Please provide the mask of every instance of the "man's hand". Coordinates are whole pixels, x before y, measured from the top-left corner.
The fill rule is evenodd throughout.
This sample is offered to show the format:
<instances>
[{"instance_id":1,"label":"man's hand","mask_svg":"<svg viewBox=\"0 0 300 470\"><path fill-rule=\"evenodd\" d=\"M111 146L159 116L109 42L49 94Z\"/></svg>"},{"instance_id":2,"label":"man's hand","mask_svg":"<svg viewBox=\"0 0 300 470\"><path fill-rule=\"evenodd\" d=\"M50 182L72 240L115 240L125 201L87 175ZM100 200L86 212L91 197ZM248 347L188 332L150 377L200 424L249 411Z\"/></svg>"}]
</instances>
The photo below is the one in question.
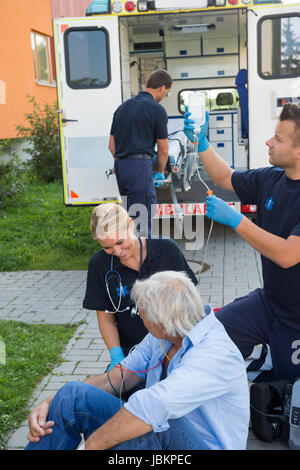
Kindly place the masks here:
<instances>
[{"instance_id":1,"label":"man's hand","mask_svg":"<svg viewBox=\"0 0 300 470\"><path fill-rule=\"evenodd\" d=\"M152 427L130 412L123 406L116 414L90 435L85 443L85 450L105 450L110 449L118 444L143 435L153 430Z\"/></svg>"},{"instance_id":2,"label":"man's hand","mask_svg":"<svg viewBox=\"0 0 300 470\"><path fill-rule=\"evenodd\" d=\"M165 179L164 173L155 172L153 175L153 180L155 188L156 187L158 187L164 184L164 181L160 181Z\"/></svg>"},{"instance_id":3,"label":"man's hand","mask_svg":"<svg viewBox=\"0 0 300 470\"><path fill-rule=\"evenodd\" d=\"M231 227L235 230L241 222L243 215L230 206L223 200L214 196L208 196L206 200L206 216L211 219L222 224L227 225Z\"/></svg>"},{"instance_id":4,"label":"man's hand","mask_svg":"<svg viewBox=\"0 0 300 470\"><path fill-rule=\"evenodd\" d=\"M207 135L209 120L209 114L207 110L206 112L206 120L204 124L202 125L199 133L197 133L198 148L198 152L203 152L209 148L210 144L207 139ZM184 121L184 132L191 142L194 143L194 121L188 117L192 114L188 111L188 107L186 107L186 112L184 115L185 120Z\"/></svg>"},{"instance_id":5,"label":"man's hand","mask_svg":"<svg viewBox=\"0 0 300 470\"><path fill-rule=\"evenodd\" d=\"M31 413L28 420L29 430L27 437L28 440L35 443L40 441L40 437L44 436L53 432L52 428L55 424L54 421L48 421L47 423L47 418L49 411L50 404L51 400L47 399L41 402Z\"/></svg>"}]
</instances>

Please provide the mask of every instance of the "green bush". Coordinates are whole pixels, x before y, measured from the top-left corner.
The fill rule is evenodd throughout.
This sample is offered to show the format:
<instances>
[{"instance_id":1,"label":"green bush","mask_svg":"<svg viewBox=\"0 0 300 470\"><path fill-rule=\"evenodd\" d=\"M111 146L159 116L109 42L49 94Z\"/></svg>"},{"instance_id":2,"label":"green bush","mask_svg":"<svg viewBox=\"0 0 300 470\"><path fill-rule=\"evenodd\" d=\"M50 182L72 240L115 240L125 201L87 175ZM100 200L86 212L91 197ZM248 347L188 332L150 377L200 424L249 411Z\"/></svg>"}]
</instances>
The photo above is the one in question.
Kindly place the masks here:
<instances>
[{"instance_id":1,"label":"green bush","mask_svg":"<svg viewBox=\"0 0 300 470\"><path fill-rule=\"evenodd\" d=\"M0 154L6 152L9 156L9 161L4 163L0 163L0 210L6 207L10 204L14 202L17 195L22 192L25 186L25 181L22 174L22 170L20 162L18 158L12 149L12 143L11 139L5 139L0 141Z\"/></svg>"},{"instance_id":2,"label":"green bush","mask_svg":"<svg viewBox=\"0 0 300 470\"><path fill-rule=\"evenodd\" d=\"M18 135L24 138L30 146L24 151L32 156L28 163L29 167L34 171L39 179L46 182L52 182L61 179L62 175L60 153L59 127L58 122L57 108L56 104L50 105L46 103L41 107L37 102L33 96L27 96L33 108L31 113L26 113L25 116L28 123L28 127L22 126L17 126Z\"/></svg>"}]
</instances>

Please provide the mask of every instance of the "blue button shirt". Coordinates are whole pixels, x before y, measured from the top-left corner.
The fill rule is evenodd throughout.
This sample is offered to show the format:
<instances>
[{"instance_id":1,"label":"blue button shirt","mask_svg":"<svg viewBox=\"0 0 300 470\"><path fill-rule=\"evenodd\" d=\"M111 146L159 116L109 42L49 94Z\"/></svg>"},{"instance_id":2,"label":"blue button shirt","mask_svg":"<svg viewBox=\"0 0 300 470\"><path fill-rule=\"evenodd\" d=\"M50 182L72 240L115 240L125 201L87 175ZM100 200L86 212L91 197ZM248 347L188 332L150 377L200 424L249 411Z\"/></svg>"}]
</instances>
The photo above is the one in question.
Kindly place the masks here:
<instances>
[{"instance_id":1,"label":"blue button shirt","mask_svg":"<svg viewBox=\"0 0 300 470\"><path fill-rule=\"evenodd\" d=\"M168 117L165 109L162 105L155 101L150 93L145 91L141 91L134 97L129 99L120 105L114 114L110 134L114 136L115 146L115 156L121 158L128 155L145 153L153 156L155 153L155 146L157 139L168 139L168 128L167 130Z\"/></svg>"},{"instance_id":2,"label":"blue button shirt","mask_svg":"<svg viewBox=\"0 0 300 470\"><path fill-rule=\"evenodd\" d=\"M162 348L161 340L156 338L149 333L144 339L122 362L122 366L127 368L146 380L146 388L133 394L125 405L126 409L136 416L152 426L154 432L166 431L169 427L168 420L186 416L192 423L198 431L201 437L210 449L245 449L248 435L249 417L249 395L247 379L244 361L241 354L227 334L223 326L211 312L190 331L189 335L183 338L182 346L173 357L170 362L168 369L167 377L161 380L163 370L160 363L164 358L165 353ZM171 346L170 342L164 340L163 345L166 355Z\"/></svg>"}]
</instances>

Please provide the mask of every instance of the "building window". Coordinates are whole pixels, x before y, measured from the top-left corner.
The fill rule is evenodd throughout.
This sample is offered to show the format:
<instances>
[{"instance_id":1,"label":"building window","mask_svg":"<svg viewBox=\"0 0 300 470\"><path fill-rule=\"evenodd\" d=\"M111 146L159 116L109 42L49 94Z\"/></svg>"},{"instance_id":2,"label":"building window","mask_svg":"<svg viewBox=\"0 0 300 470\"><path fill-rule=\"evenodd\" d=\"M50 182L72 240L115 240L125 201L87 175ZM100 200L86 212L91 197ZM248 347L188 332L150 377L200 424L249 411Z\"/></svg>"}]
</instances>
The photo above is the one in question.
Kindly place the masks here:
<instances>
[{"instance_id":1,"label":"building window","mask_svg":"<svg viewBox=\"0 0 300 470\"><path fill-rule=\"evenodd\" d=\"M266 79L283 78L298 77L300 73L300 15L296 14L290 14L292 15L272 16L265 17L258 22L258 72L261 78Z\"/></svg>"},{"instance_id":2,"label":"building window","mask_svg":"<svg viewBox=\"0 0 300 470\"><path fill-rule=\"evenodd\" d=\"M35 76L37 83L49 85L55 85L55 72L54 59L53 38L35 32L31 32L31 39L32 47L34 58L35 72Z\"/></svg>"}]
</instances>

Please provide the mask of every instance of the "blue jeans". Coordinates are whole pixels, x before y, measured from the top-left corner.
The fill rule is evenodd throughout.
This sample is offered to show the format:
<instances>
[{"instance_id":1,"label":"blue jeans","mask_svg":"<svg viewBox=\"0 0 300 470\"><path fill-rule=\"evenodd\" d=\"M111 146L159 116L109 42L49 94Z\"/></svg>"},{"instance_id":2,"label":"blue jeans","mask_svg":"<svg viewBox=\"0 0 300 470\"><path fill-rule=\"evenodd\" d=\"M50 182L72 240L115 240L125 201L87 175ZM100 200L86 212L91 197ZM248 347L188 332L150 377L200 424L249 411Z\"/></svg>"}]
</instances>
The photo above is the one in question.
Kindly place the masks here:
<instances>
[{"instance_id":1,"label":"blue jeans","mask_svg":"<svg viewBox=\"0 0 300 470\"><path fill-rule=\"evenodd\" d=\"M117 412L123 404L119 399L103 391L92 385L82 382L70 382L61 388L54 398L50 406L48 420L53 420L55 424L51 434L41 437L38 443L29 443L24 450L75 450L81 442L81 433L85 440ZM114 450L207 450L208 448L190 422L185 417L169 421L170 428L166 431L158 433L152 431L142 436L130 440L113 447Z\"/></svg>"}]
</instances>

